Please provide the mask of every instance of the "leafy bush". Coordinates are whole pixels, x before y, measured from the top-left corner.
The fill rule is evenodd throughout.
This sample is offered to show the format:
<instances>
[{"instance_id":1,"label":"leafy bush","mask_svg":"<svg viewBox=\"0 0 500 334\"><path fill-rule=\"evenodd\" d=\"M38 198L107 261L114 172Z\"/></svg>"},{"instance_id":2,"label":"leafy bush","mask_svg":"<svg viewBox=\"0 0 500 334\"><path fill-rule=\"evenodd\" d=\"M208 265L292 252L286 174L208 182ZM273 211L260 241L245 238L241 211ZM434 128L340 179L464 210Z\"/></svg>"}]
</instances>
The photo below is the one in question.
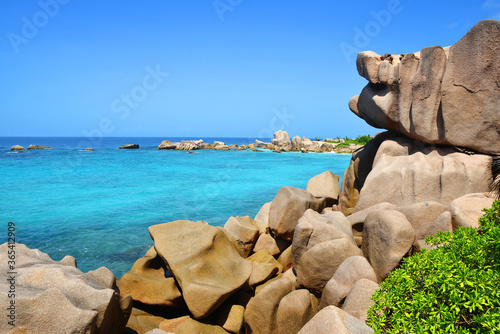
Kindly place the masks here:
<instances>
[{"instance_id":1,"label":"leafy bush","mask_svg":"<svg viewBox=\"0 0 500 334\"><path fill-rule=\"evenodd\" d=\"M401 267L392 272L373 296L374 303L368 313L368 324L378 333L500 333L500 233L499 202L495 202L491 209L483 209L487 213L479 220L480 228L460 228L453 232L444 233L440 232L436 236L427 238L425 242L440 247L430 250L425 250L404 260Z\"/></svg>"},{"instance_id":2,"label":"leafy bush","mask_svg":"<svg viewBox=\"0 0 500 334\"><path fill-rule=\"evenodd\" d=\"M366 143L372 139L372 137L368 135L364 135L362 136L358 136L357 138L353 139L346 137L344 138L344 142L337 145L338 146L348 146L351 144L362 145L366 145ZM329 141L327 142L334 143L338 143L339 140L335 140L333 141Z\"/></svg>"}]
</instances>

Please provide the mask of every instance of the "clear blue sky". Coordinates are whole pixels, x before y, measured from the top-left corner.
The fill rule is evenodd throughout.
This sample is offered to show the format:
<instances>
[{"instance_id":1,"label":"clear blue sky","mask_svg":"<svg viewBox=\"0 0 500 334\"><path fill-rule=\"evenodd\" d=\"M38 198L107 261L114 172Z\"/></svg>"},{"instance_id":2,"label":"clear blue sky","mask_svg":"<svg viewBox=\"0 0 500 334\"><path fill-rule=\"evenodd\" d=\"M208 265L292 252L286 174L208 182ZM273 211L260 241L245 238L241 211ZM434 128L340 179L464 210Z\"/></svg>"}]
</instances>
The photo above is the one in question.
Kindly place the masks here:
<instances>
[{"instance_id":1,"label":"clear blue sky","mask_svg":"<svg viewBox=\"0 0 500 334\"><path fill-rule=\"evenodd\" d=\"M434 45L448 46L456 42L479 20L500 17L500 0L460 1L401 0L379 1L212 0L192 1L155 0L143 1L73 0L5 0L0 2L0 48L2 80L0 106L0 136L72 136L95 135L100 132L107 136L187 136L266 137L269 132L281 128L293 135L328 137L351 136L378 132L348 110L349 97L359 94L367 81L357 75L355 60L357 51L372 50L378 53L409 53Z\"/></svg>"}]
</instances>

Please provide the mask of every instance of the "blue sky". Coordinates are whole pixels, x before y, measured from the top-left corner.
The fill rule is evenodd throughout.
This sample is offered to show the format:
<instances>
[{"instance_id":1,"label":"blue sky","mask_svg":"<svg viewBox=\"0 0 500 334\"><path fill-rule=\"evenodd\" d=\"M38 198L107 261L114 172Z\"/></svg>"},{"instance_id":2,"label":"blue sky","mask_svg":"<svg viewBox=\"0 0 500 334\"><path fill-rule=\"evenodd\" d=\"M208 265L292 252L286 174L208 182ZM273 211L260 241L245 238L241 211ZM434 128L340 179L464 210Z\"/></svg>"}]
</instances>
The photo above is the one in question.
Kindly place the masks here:
<instances>
[{"instance_id":1,"label":"blue sky","mask_svg":"<svg viewBox=\"0 0 500 334\"><path fill-rule=\"evenodd\" d=\"M462 1L393 0L385 1L368 1L220 0L185 1L157 0L144 1L70 0L5 0L0 3L0 49L2 76L2 97L0 101L0 136L156 136L161 137L182 136L268 137L276 129L286 130L292 135L319 137L354 136L378 132L348 110L349 97L359 94L367 81L357 75L355 60L357 51L371 50L380 54L413 52L432 45L448 46L456 42L478 21L489 18L500 19L500 0Z\"/></svg>"}]
</instances>

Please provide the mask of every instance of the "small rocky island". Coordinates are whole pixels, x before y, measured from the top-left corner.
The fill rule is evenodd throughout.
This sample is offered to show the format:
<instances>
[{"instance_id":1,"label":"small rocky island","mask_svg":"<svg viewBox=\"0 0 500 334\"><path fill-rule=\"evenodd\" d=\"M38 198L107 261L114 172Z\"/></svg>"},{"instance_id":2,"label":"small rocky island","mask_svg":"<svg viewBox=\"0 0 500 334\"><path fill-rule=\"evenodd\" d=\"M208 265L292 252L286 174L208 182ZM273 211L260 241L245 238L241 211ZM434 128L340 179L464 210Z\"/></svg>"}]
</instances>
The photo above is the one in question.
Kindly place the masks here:
<instances>
[{"instance_id":1,"label":"small rocky island","mask_svg":"<svg viewBox=\"0 0 500 334\"><path fill-rule=\"evenodd\" d=\"M381 56L369 51L359 54L357 62L358 73L369 81L360 96L354 97L349 104L352 111L373 126L387 129L354 153L340 185L338 177L327 171L312 178L305 190L286 186L279 190L272 202L266 203L255 217L229 217L224 227L213 227L202 221L181 220L150 226L149 231L155 245L118 281L106 267L85 273L77 270L75 259L69 256L57 263L40 251L17 245L18 284L23 287L17 300L19 326L31 332L78 333L250 333L261 334L372 333L366 322L372 294L405 257L409 257L427 246L423 239L440 231L451 231L461 227L477 227L483 208L491 206L493 199L490 192L492 156L500 154L498 103L500 99L500 21L486 20L478 23L459 41L451 47L431 47L412 54ZM254 147L270 147L285 151L308 149L313 142L277 132L272 143L254 143ZM206 145L201 142L163 143L163 149L192 149ZM2 321L0 326L1 333L18 333ZM9 282L3 279L0 286L8 292ZM1 261L0 270L7 272L7 261ZM2 244L0 251L7 254L7 244ZM0 299L6 305L6 293Z\"/></svg>"},{"instance_id":2,"label":"small rocky island","mask_svg":"<svg viewBox=\"0 0 500 334\"><path fill-rule=\"evenodd\" d=\"M274 133L274 139L269 143L258 140L255 140L255 143L246 145L227 145L223 142L215 140L213 144L206 143L201 140L183 140L180 142L173 142L166 140L161 143L158 147L159 150L187 150L189 151L205 149L220 150L244 150L259 151L259 148L270 150L276 153L298 151L305 153L311 152L318 153L328 152L345 153L351 153L364 146L352 143L345 145L345 139L328 139L312 141L305 137L294 136L291 141L287 132L280 130Z\"/></svg>"}]
</instances>

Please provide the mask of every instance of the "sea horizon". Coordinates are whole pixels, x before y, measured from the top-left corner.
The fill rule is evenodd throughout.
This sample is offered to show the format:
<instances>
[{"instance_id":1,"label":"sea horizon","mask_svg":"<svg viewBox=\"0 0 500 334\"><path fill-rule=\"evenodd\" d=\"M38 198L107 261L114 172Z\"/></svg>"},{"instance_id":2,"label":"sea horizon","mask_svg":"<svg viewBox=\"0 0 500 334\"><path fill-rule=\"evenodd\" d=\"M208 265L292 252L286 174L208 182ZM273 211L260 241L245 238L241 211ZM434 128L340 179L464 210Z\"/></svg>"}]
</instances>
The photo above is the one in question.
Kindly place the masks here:
<instances>
[{"instance_id":1,"label":"sea horizon","mask_svg":"<svg viewBox=\"0 0 500 334\"><path fill-rule=\"evenodd\" d=\"M84 272L106 266L119 278L129 270L137 258L142 257L153 244L148 232L149 226L181 219L196 221L203 220L214 226L223 226L231 216L255 216L263 204L272 201L278 190L285 185L305 189L310 178L329 169L341 178L351 159L351 154L310 153L290 152L278 154L266 149L261 152L198 150L192 155L185 151L164 151L156 149L162 140L191 139L189 137L104 137L94 142L94 152L85 151L78 145L84 137L0 137L0 173L5 176L0 179L0 186L4 190L0 195L0 220L16 222L18 242L47 253L56 261L67 255L74 256L80 269ZM230 144L247 144L255 142L255 138L207 137L190 137L206 141L220 140ZM29 144L53 146L46 150L25 150L23 154L10 150L11 146ZM118 150L119 145L140 144L139 150Z\"/></svg>"}]
</instances>

